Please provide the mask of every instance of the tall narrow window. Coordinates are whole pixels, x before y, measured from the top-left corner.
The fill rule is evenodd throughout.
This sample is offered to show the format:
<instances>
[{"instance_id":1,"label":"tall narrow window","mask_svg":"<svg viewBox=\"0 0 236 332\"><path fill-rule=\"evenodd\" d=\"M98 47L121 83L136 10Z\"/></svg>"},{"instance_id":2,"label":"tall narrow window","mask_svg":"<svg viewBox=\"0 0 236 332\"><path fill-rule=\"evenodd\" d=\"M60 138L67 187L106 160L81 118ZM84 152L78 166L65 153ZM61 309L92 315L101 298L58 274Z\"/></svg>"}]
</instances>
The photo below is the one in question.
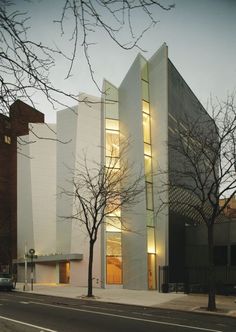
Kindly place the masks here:
<instances>
[{"instance_id":1,"label":"tall narrow window","mask_svg":"<svg viewBox=\"0 0 236 332\"><path fill-rule=\"evenodd\" d=\"M144 168L146 187L146 194L147 226L147 257L148 279L148 289L156 289L156 251L155 234L154 211L153 186L152 163L151 121L151 116L149 100L149 91L148 66L146 61L142 58L141 82L142 96L142 109L143 131L144 153Z\"/></svg>"},{"instance_id":2,"label":"tall narrow window","mask_svg":"<svg viewBox=\"0 0 236 332\"><path fill-rule=\"evenodd\" d=\"M106 284L122 284L122 256L121 233L121 209L117 207L120 206L119 198L116 198L116 201L111 201L107 202L106 211L108 215L105 221L106 225L105 229L106 239ZM119 172L120 166L120 143L119 120L118 95L118 90L112 85L109 82L105 81L105 151L105 159L104 161L107 168L109 168L109 172L115 176L116 172Z\"/></svg>"}]
</instances>

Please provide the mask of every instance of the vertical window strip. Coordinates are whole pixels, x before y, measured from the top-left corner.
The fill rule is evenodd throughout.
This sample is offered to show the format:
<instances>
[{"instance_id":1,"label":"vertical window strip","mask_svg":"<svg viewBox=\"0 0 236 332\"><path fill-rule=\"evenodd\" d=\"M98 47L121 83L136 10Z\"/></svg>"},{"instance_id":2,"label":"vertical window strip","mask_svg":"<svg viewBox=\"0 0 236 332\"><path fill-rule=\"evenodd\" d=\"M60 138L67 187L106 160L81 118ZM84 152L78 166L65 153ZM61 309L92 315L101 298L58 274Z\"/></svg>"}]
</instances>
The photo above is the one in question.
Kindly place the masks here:
<instances>
[{"instance_id":1,"label":"vertical window strip","mask_svg":"<svg viewBox=\"0 0 236 332\"><path fill-rule=\"evenodd\" d=\"M107 223L105 231L106 233L106 280L107 284L122 284L123 267L122 264L122 253L121 222L120 211L117 211L117 213L113 212L110 217L110 215L105 218ZM107 82L108 86L107 90L109 95L105 100L105 163L108 168L120 168L120 142L119 137L120 133L119 128L118 94L118 91ZM107 99L113 99L113 101Z\"/></svg>"},{"instance_id":2,"label":"vertical window strip","mask_svg":"<svg viewBox=\"0 0 236 332\"><path fill-rule=\"evenodd\" d=\"M152 164L151 134L151 119L150 114L149 93L148 70L147 61L143 66L141 74L142 106L143 131L144 151L144 168L145 176L146 198L146 202L147 218L146 222L147 230L147 244L148 266L148 289L156 289L156 246L155 235L154 212L153 187Z\"/></svg>"}]
</instances>

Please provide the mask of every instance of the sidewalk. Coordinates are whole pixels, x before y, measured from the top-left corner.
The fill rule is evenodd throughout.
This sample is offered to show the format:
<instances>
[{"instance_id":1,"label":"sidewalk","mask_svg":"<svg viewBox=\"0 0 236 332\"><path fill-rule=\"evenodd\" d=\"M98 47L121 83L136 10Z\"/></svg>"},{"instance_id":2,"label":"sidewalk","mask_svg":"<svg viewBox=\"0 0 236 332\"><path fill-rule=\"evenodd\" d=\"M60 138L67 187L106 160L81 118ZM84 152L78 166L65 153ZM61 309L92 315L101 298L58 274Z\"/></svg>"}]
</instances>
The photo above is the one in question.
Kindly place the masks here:
<instances>
[{"instance_id":1,"label":"sidewalk","mask_svg":"<svg viewBox=\"0 0 236 332\"><path fill-rule=\"evenodd\" d=\"M188 311L192 311L211 314L227 315L236 318L236 306L235 297L229 296L222 296L218 295L216 298L218 312L211 313L206 310L207 302L207 294L192 294L188 295L181 293L160 293L157 291L140 291L123 289L111 288L102 289L98 288L94 288L94 292L95 299L92 300L107 302L126 304L169 309ZM85 287L57 284L34 284L34 289L32 293L70 298L83 298L86 294L87 289ZM17 282L16 291L23 291L23 284ZM27 291L27 293L31 293L31 291Z\"/></svg>"}]
</instances>

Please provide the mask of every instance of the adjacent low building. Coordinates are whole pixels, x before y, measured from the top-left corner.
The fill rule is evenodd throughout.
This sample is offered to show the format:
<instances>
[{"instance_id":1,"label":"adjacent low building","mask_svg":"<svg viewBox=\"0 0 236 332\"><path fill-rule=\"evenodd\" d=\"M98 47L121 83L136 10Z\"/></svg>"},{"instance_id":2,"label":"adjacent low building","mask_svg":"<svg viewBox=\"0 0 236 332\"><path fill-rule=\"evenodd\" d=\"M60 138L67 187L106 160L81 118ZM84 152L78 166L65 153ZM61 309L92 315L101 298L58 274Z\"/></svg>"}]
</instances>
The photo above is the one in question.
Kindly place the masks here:
<instances>
[{"instance_id":1,"label":"adjacent low building","mask_svg":"<svg viewBox=\"0 0 236 332\"><path fill-rule=\"evenodd\" d=\"M173 212L168 204L160 209L162 203L169 201L169 190L162 190L164 184L168 183L169 171L179 166L168 148L168 141L172 139L177 122L181 123L187 117L193 121L201 116L210 118L202 106L169 59L167 44L163 45L148 61L139 53L119 87L115 87L112 83L104 80L104 94L101 99L81 94L78 106L57 112L57 125L30 124L30 132L21 138L26 144L18 158L18 257L16 261L18 265L18 280L24 280L24 254L31 248L35 249L38 258L35 259L35 278L37 282L71 283L83 286L87 285L88 239L82 225L64 218L74 214L74 198L62 196L62 191L73 191L72 180L75 171L84 160L85 154L88 165L92 169L94 162L109 167L111 158L122 158L119 154L119 145L121 140L129 139L131 143L128 152L127 158L133 166L132 172L135 176L141 169L143 175L144 199L128 211L119 210L114 217L118 225L123 218L129 221L130 232L121 231L119 227L101 227L96 245L94 261L94 285L101 287L117 286L132 289L157 289L160 282L159 271L160 266L169 266L173 269L185 266L185 222L180 215ZM174 273L169 279L175 280Z\"/></svg>"},{"instance_id":2,"label":"adjacent low building","mask_svg":"<svg viewBox=\"0 0 236 332\"><path fill-rule=\"evenodd\" d=\"M20 138L17 146L17 138L23 135L27 135L29 132L29 123L40 122L44 122L44 115L32 107L18 100L11 105L8 115L0 114L0 272L10 272L12 268L12 260L17 258L17 153L21 155L21 147L25 144Z\"/></svg>"}]
</instances>

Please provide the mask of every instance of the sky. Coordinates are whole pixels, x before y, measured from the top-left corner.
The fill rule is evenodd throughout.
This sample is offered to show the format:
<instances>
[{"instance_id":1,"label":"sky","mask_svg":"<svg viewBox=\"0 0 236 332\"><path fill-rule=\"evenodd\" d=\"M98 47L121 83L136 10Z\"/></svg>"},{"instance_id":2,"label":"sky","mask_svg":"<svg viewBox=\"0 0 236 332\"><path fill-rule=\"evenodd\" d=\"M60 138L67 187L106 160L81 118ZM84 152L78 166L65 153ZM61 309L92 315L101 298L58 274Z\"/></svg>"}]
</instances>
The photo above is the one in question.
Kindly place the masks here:
<instances>
[{"instance_id":1,"label":"sky","mask_svg":"<svg viewBox=\"0 0 236 332\"><path fill-rule=\"evenodd\" d=\"M152 12L159 22L145 34L139 45L146 52L140 51L148 60L165 41L168 46L170 59L205 108L211 96L224 101L229 93L236 92L236 0L167 0L160 3L175 3L175 8L170 11L164 11L157 8ZM127 51L120 48L116 45L106 36L98 31L91 33L90 40L94 44L90 49L90 57L95 78L101 88L104 77L118 87L140 50L134 49ZM66 27L68 31L62 40L59 34L59 28L52 20L58 18L63 4L63 0L40 0L32 2L18 0L17 5L19 9L28 11L31 18L31 28L28 33L32 39L44 41L52 45L56 44L70 52L69 31L72 21L68 16ZM84 92L91 95L100 96L99 91L91 79L87 65L80 48L76 57L73 75L70 79L65 79L67 68L65 62L58 59L57 64L51 73L51 81L61 88L74 93ZM36 108L46 114L46 121L50 123L56 121L56 113L49 104L42 100L36 98ZM140 29L145 22L144 13L138 13L132 21L134 29ZM125 27L121 33L125 39L126 34Z\"/></svg>"}]
</instances>

